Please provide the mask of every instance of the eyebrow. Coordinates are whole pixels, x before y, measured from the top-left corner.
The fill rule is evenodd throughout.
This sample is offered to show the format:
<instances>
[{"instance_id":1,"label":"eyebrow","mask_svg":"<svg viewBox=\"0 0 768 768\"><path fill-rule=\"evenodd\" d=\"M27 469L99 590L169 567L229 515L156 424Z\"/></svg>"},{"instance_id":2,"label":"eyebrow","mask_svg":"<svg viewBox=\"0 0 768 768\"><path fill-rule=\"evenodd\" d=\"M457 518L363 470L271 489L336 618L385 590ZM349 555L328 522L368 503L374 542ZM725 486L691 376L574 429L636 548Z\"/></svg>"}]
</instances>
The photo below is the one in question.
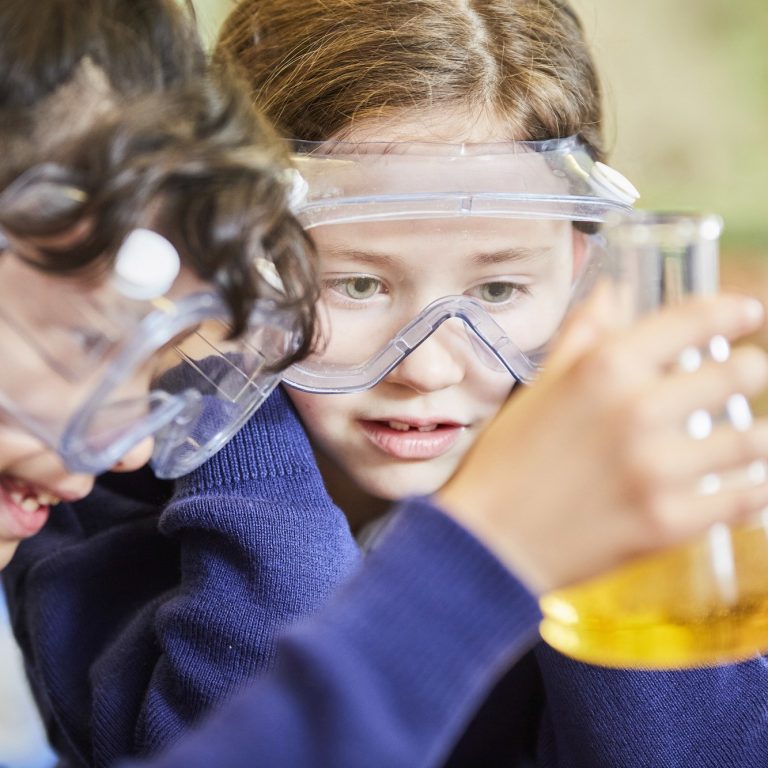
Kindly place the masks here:
<instances>
[{"instance_id":1,"label":"eyebrow","mask_svg":"<svg viewBox=\"0 0 768 768\"><path fill-rule=\"evenodd\" d=\"M509 262L526 261L534 261L543 257L548 256L551 252L551 248L547 247L526 248L524 247L515 247L489 252L485 252L474 254L472 259L475 264L483 266Z\"/></svg>"},{"instance_id":2,"label":"eyebrow","mask_svg":"<svg viewBox=\"0 0 768 768\"><path fill-rule=\"evenodd\" d=\"M471 259L474 264L480 266L486 266L510 262L533 261L549 255L552 249L548 247L539 247L533 248L515 247L502 249L490 252L480 252L472 255ZM398 266L403 260L383 252L337 247L332 247L327 249L326 253L330 256L347 260L362 262L377 266Z\"/></svg>"},{"instance_id":3,"label":"eyebrow","mask_svg":"<svg viewBox=\"0 0 768 768\"><path fill-rule=\"evenodd\" d=\"M386 253L351 248L337 247L331 247L326 249L323 248L319 249L321 253L325 253L329 256L350 261L364 262L372 265L381 266L399 266L400 260Z\"/></svg>"}]
</instances>

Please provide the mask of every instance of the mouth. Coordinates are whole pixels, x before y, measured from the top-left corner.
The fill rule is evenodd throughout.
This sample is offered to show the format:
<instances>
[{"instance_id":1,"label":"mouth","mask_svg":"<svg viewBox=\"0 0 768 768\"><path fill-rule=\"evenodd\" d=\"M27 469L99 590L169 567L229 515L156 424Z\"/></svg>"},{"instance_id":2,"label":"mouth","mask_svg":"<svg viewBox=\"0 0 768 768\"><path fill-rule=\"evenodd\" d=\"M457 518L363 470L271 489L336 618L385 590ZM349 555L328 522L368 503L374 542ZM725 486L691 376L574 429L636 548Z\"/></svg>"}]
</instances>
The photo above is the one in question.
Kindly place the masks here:
<instances>
[{"instance_id":1,"label":"mouth","mask_svg":"<svg viewBox=\"0 0 768 768\"><path fill-rule=\"evenodd\" d=\"M456 444L466 429L466 425L450 421L419 419L385 419L381 420L359 420L363 432L370 441L384 453L397 459L412 460L427 460L436 458L449 452Z\"/></svg>"},{"instance_id":2,"label":"mouth","mask_svg":"<svg viewBox=\"0 0 768 768\"><path fill-rule=\"evenodd\" d=\"M50 508L61 501L57 497L19 481L5 477L0 477L0 510L6 513L0 522L9 527L0 535L1 539L4 535L10 538L25 538L35 534L43 527L47 520L50 512Z\"/></svg>"}]
</instances>

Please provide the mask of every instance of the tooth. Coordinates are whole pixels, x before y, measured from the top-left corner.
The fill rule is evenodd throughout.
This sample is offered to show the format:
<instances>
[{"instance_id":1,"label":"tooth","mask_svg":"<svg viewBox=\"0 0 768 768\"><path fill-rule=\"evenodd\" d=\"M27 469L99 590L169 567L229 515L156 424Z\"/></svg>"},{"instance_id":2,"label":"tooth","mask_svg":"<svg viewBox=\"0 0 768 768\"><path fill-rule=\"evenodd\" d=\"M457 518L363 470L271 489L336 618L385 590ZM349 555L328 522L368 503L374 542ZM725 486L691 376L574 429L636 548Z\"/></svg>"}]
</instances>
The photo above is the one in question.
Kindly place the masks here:
<instances>
[{"instance_id":1,"label":"tooth","mask_svg":"<svg viewBox=\"0 0 768 768\"><path fill-rule=\"evenodd\" d=\"M389 421L388 424L390 428L400 431L409 431L410 427L408 424L402 422L396 421Z\"/></svg>"},{"instance_id":2,"label":"tooth","mask_svg":"<svg viewBox=\"0 0 768 768\"><path fill-rule=\"evenodd\" d=\"M421 432L429 432L433 431L437 429L437 424L433 424L431 425L430 425L418 427L418 431Z\"/></svg>"},{"instance_id":3,"label":"tooth","mask_svg":"<svg viewBox=\"0 0 768 768\"><path fill-rule=\"evenodd\" d=\"M20 505L25 497L22 494L16 491L10 492L10 497L13 502Z\"/></svg>"},{"instance_id":4,"label":"tooth","mask_svg":"<svg viewBox=\"0 0 768 768\"><path fill-rule=\"evenodd\" d=\"M51 506L57 504L62 500L54 496L47 493L41 493L38 498L40 505L45 506Z\"/></svg>"},{"instance_id":5,"label":"tooth","mask_svg":"<svg viewBox=\"0 0 768 768\"><path fill-rule=\"evenodd\" d=\"M26 512L34 512L38 510L40 506L37 500L33 498L27 498L20 503L20 507Z\"/></svg>"}]
</instances>

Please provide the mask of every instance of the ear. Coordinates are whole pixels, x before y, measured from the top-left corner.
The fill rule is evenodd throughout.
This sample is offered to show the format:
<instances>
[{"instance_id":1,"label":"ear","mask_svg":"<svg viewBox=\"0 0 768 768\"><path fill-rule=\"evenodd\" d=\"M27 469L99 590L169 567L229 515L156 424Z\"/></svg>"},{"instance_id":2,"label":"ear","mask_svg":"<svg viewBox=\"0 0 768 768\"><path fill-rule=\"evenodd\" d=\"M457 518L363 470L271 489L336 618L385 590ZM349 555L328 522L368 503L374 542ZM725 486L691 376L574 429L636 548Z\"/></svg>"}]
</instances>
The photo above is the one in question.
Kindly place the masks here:
<instances>
[{"instance_id":1,"label":"ear","mask_svg":"<svg viewBox=\"0 0 768 768\"><path fill-rule=\"evenodd\" d=\"M587 234L572 226L572 240L573 270L572 279L576 279L582 268L587 254Z\"/></svg>"}]
</instances>

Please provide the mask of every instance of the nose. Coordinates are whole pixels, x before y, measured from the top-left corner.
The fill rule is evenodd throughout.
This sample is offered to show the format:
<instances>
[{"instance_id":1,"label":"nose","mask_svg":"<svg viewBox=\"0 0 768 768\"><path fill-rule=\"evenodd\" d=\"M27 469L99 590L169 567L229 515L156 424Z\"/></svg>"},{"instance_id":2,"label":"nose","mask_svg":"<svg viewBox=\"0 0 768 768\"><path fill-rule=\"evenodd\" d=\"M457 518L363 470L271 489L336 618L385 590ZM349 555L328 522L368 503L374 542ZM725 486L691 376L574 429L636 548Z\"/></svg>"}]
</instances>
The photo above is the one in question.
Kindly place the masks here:
<instances>
[{"instance_id":1,"label":"nose","mask_svg":"<svg viewBox=\"0 0 768 768\"><path fill-rule=\"evenodd\" d=\"M469 357L473 354L461 321L454 319L445 322L426 339L395 368L390 373L384 381L405 386L419 393L426 393L443 389L460 384L466 376Z\"/></svg>"},{"instance_id":2,"label":"nose","mask_svg":"<svg viewBox=\"0 0 768 768\"><path fill-rule=\"evenodd\" d=\"M83 498L89 494L93 487L95 478L91 475L66 473L55 480L46 482L45 487L54 495L62 499L73 501Z\"/></svg>"},{"instance_id":3,"label":"nose","mask_svg":"<svg viewBox=\"0 0 768 768\"><path fill-rule=\"evenodd\" d=\"M148 437L136 445L121 458L111 469L116 472L131 472L145 465L151 457L154 450L154 438Z\"/></svg>"}]
</instances>

